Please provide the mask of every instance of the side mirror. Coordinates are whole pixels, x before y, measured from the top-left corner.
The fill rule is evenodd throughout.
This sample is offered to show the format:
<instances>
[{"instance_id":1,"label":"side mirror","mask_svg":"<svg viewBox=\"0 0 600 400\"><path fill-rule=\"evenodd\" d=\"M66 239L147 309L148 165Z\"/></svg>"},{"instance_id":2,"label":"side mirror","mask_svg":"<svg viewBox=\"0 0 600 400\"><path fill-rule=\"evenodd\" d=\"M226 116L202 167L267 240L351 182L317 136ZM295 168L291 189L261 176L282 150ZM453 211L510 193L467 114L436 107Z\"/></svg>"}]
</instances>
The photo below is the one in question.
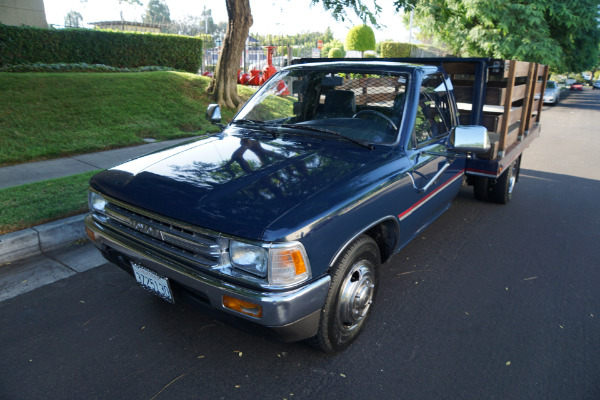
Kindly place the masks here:
<instances>
[{"instance_id":1,"label":"side mirror","mask_svg":"<svg viewBox=\"0 0 600 400\"><path fill-rule=\"evenodd\" d=\"M468 153L474 153L479 154L488 152L491 146L489 136L486 128L482 126L458 126L452 129L450 137L450 143L455 152Z\"/></svg>"},{"instance_id":2,"label":"side mirror","mask_svg":"<svg viewBox=\"0 0 600 400\"><path fill-rule=\"evenodd\" d=\"M218 124L220 123L222 118L221 116L221 112L220 108L218 104L209 104L207 108L206 115L206 119L212 123L214 124Z\"/></svg>"}]
</instances>

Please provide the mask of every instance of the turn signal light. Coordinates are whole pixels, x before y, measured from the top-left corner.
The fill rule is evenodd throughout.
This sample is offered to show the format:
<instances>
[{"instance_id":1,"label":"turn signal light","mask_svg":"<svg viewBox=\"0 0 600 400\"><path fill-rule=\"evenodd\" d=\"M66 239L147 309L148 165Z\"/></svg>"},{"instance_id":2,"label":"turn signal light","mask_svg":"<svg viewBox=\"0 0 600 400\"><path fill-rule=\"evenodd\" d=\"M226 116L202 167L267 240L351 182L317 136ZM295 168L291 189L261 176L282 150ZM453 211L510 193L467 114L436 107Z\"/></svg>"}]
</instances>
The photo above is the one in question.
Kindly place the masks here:
<instances>
[{"instance_id":1,"label":"turn signal light","mask_svg":"<svg viewBox=\"0 0 600 400\"><path fill-rule=\"evenodd\" d=\"M262 318L262 307L259 305L235 298L227 295L223 295L222 302L224 307L241 313L247 315L257 318Z\"/></svg>"},{"instance_id":2,"label":"turn signal light","mask_svg":"<svg viewBox=\"0 0 600 400\"><path fill-rule=\"evenodd\" d=\"M307 270L304 261L301 251L297 249L293 249L295 250L290 250L290 256L293 261L293 263L296 275L300 275L306 273Z\"/></svg>"},{"instance_id":3,"label":"turn signal light","mask_svg":"<svg viewBox=\"0 0 600 400\"><path fill-rule=\"evenodd\" d=\"M93 241L95 241L95 235L93 231L91 230L86 226L85 229L87 236Z\"/></svg>"}]
</instances>

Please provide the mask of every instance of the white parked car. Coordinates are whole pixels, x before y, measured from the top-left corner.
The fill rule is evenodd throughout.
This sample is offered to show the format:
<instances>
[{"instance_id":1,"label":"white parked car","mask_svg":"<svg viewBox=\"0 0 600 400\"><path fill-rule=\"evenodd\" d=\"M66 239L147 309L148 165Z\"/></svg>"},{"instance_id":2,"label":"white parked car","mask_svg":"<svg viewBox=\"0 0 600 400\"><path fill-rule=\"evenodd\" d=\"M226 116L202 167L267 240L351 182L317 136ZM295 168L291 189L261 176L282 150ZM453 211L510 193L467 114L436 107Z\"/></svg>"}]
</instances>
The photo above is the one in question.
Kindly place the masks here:
<instances>
[{"instance_id":1,"label":"white parked car","mask_svg":"<svg viewBox=\"0 0 600 400\"><path fill-rule=\"evenodd\" d=\"M560 94L561 90L556 81L547 81L545 92L544 91L543 103L548 104L558 104L560 98Z\"/></svg>"},{"instance_id":2,"label":"white parked car","mask_svg":"<svg viewBox=\"0 0 600 400\"><path fill-rule=\"evenodd\" d=\"M593 89L600 89L600 80L596 80L593 85Z\"/></svg>"}]
</instances>

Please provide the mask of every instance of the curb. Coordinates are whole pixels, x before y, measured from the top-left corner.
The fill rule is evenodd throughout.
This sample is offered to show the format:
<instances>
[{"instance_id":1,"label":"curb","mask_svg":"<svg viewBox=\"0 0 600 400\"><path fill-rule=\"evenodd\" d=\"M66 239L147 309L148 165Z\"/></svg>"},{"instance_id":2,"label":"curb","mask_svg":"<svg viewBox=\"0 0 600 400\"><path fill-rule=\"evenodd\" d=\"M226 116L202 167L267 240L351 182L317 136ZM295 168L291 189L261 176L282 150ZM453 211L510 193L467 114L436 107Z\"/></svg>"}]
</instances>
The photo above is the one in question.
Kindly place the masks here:
<instances>
[{"instance_id":1,"label":"curb","mask_svg":"<svg viewBox=\"0 0 600 400\"><path fill-rule=\"evenodd\" d=\"M75 241L86 238L86 235L83 221L86 214L82 214L19 231L6 234L0 236L0 265L20 260L59 248Z\"/></svg>"}]
</instances>

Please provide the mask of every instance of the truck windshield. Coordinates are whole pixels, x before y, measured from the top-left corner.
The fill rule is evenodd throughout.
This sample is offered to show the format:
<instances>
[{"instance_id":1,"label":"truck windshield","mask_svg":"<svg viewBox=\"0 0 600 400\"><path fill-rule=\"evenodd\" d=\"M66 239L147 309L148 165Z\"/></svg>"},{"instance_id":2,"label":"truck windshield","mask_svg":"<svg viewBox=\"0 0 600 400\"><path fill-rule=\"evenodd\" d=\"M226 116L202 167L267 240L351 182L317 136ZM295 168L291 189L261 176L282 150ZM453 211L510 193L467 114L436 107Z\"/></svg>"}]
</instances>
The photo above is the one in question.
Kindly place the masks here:
<instances>
[{"instance_id":1,"label":"truck windshield","mask_svg":"<svg viewBox=\"0 0 600 400\"><path fill-rule=\"evenodd\" d=\"M334 69L328 70L304 68L280 71L259 90L238 114L233 122L252 121L261 123L266 126L283 129L297 129L314 134L320 128L336 132L341 136L366 143L379 144L391 144L396 141L405 104L405 98L408 76L403 73L364 73L354 70Z\"/></svg>"}]
</instances>

